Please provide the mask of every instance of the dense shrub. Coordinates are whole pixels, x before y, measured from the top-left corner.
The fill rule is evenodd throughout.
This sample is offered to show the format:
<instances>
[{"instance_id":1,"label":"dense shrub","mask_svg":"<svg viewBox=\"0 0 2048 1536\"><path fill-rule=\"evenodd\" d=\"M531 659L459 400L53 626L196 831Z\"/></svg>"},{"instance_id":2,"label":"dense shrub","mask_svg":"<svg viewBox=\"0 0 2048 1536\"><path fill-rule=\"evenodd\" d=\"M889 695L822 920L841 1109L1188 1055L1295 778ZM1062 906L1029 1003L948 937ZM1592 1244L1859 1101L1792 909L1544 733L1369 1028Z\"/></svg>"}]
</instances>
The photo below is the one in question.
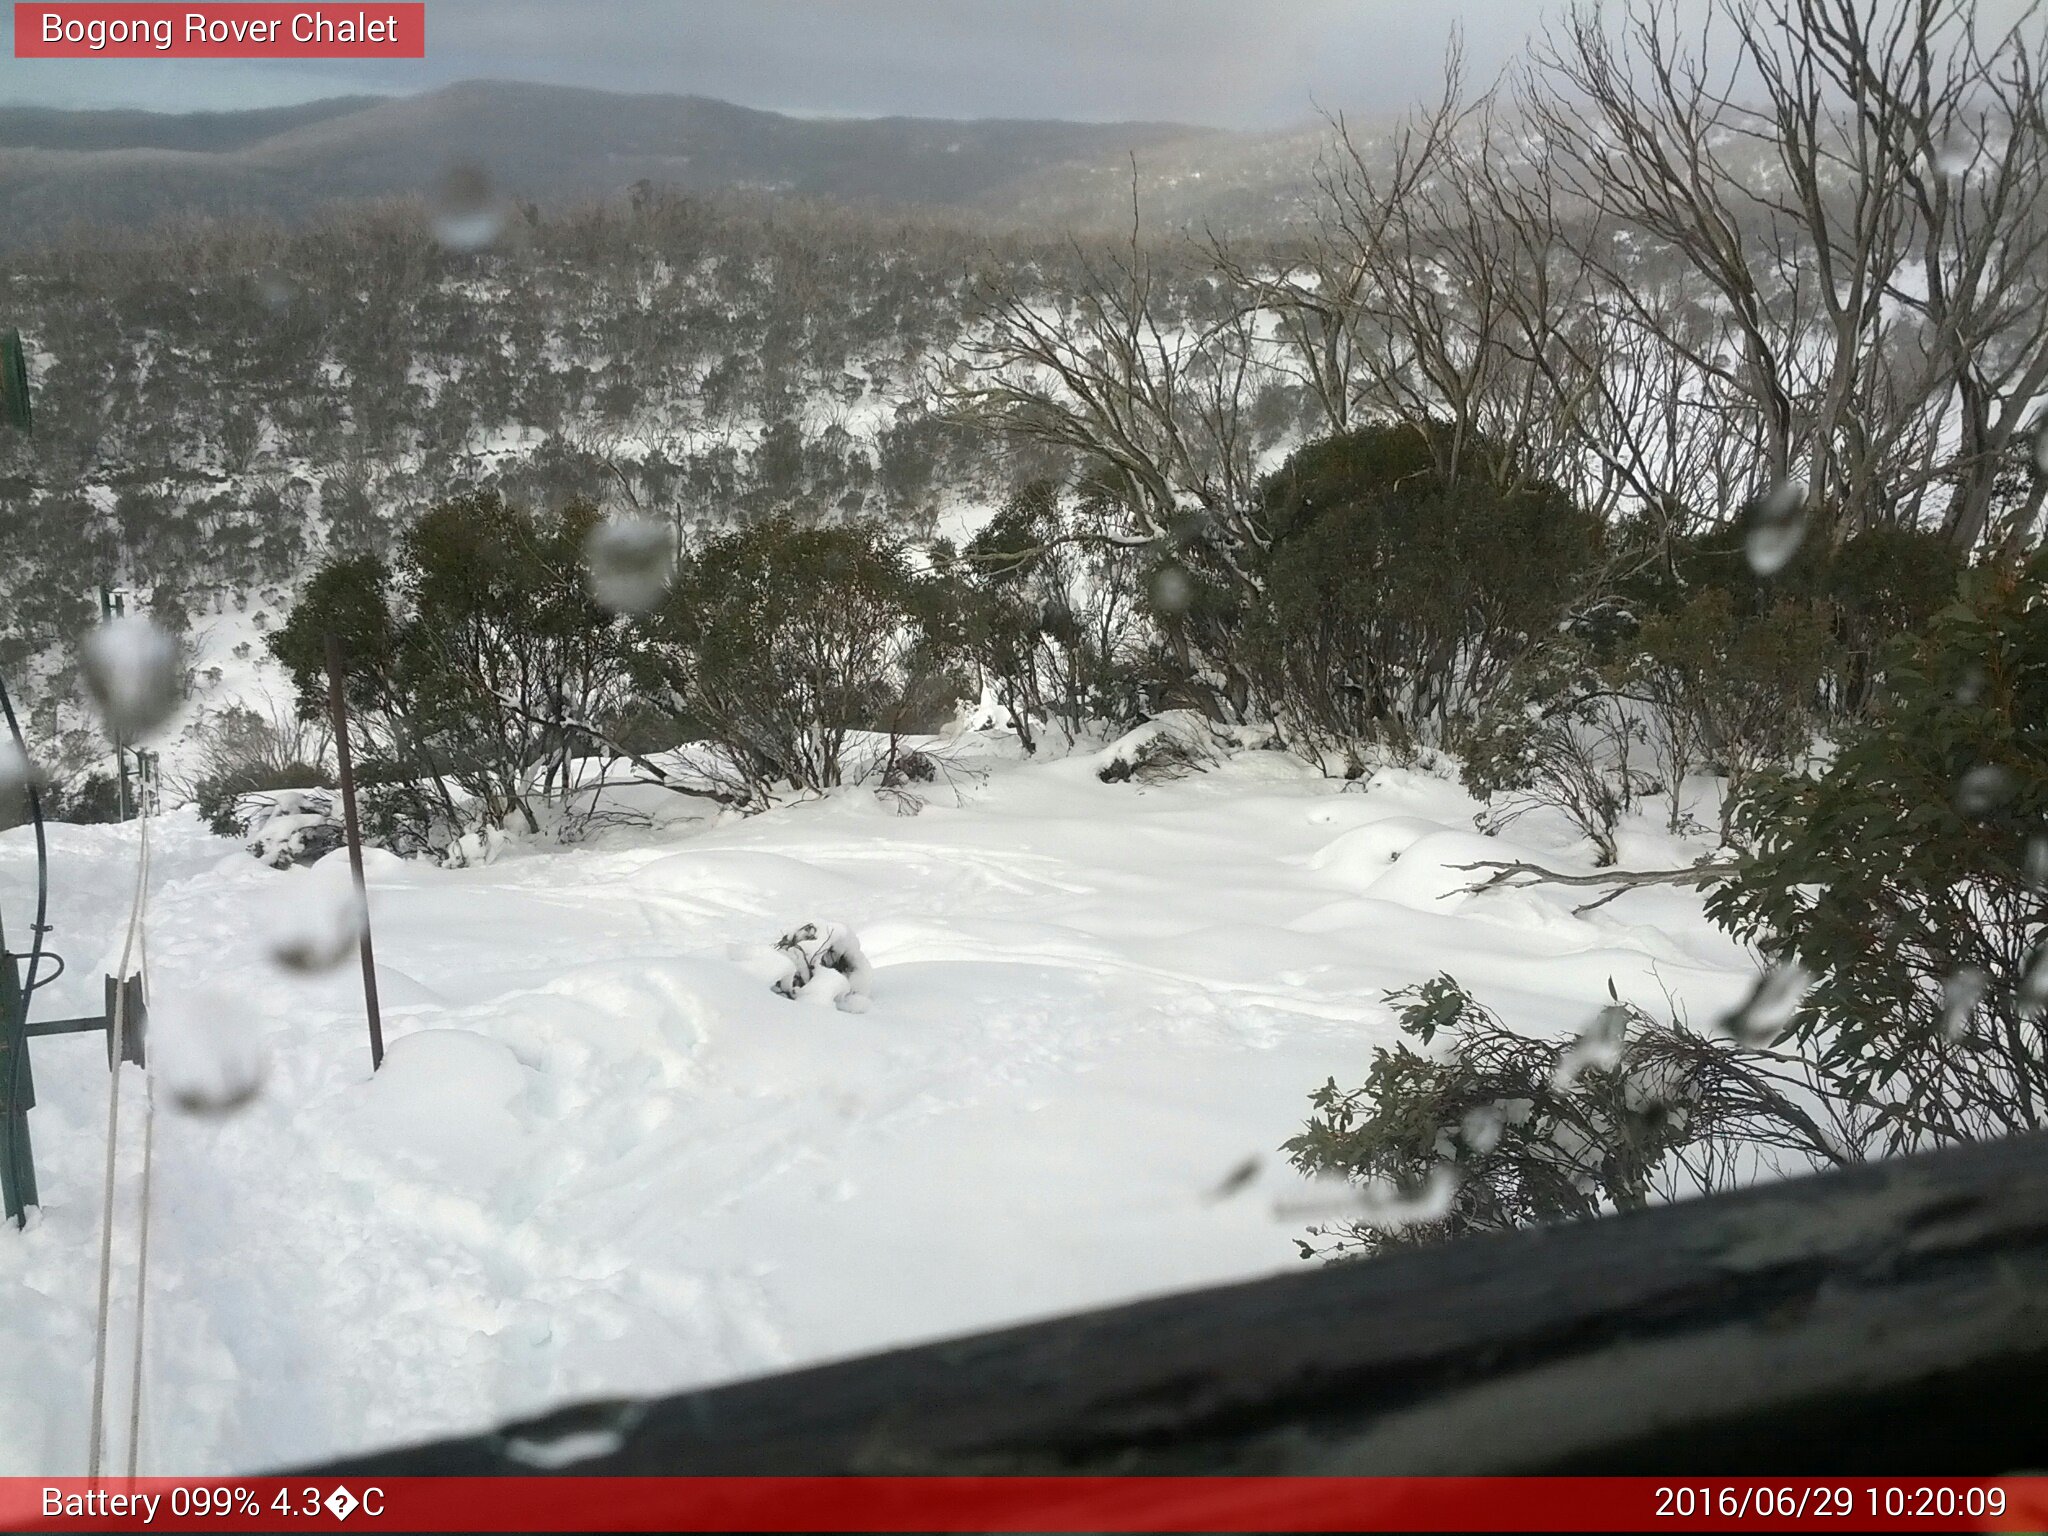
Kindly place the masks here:
<instances>
[{"instance_id":1,"label":"dense shrub","mask_svg":"<svg viewBox=\"0 0 2048 1536\"><path fill-rule=\"evenodd\" d=\"M1687 774L1709 768L1724 779L1723 832L1735 804L1758 771L1794 765L1810 750L1822 721L1817 705L1820 685L1839 654L1832 645L1827 605L1785 599L1738 616L1733 595L1724 587L1701 588L1673 611L1650 615L1642 624L1637 653L1625 669L1624 690L1646 708L1646 735L1670 795L1670 824L1676 829L1683 809L1680 792Z\"/></svg>"},{"instance_id":2,"label":"dense shrub","mask_svg":"<svg viewBox=\"0 0 2048 1536\"><path fill-rule=\"evenodd\" d=\"M1860 531L1832 551L1820 574L1819 587L1835 635L1825 705L1836 717L1859 717L1869 711L1880 681L1882 656L1896 637L1921 631L1953 596L1964 566L1950 542L1938 532L1885 524Z\"/></svg>"},{"instance_id":3,"label":"dense shrub","mask_svg":"<svg viewBox=\"0 0 2048 1536\"><path fill-rule=\"evenodd\" d=\"M1781 774L1762 779L1738 807L1739 833L1747 851L1707 904L1711 915L1782 963L1799 966L1813 980L1794 1019L1793 1034L1853 1096L1880 1107L1888 1149L1899 1150L2039 1128L2048 1121L2048 1036L2042 1027L2048 980L2041 963L2048 887L2048 555L2024 564L1973 571L1924 635L1894 642L1883 662L1885 694L1869 724L1848 734L1831 764L1815 779Z\"/></svg>"},{"instance_id":4,"label":"dense shrub","mask_svg":"<svg viewBox=\"0 0 2048 1536\"><path fill-rule=\"evenodd\" d=\"M120 820L122 813L120 783L111 772L94 770L67 782L51 785L42 792L43 815L50 821L79 824L104 824Z\"/></svg>"},{"instance_id":5,"label":"dense shrub","mask_svg":"<svg viewBox=\"0 0 2048 1536\"><path fill-rule=\"evenodd\" d=\"M1500 687L1480 705L1475 719L1463 735L1461 777L1468 791L1490 802L1482 823L1494 831L1530 809L1545 807L1558 811L1593 843L1598 864L1611 865L1617 857L1615 836L1619 820L1656 786L1643 765L1651 735L1645 713L1628 690L1628 663L1600 665L1589 647L1567 636L1536 648L1511 669Z\"/></svg>"},{"instance_id":6,"label":"dense shrub","mask_svg":"<svg viewBox=\"0 0 2048 1536\"><path fill-rule=\"evenodd\" d=\"M1941 581L1953 582L1953 565L1934 536L1881 526L1831 548L1820 542L1768 579L1753 572L1737 532L1724 530L1693 538L1666 538L1654 553L1630 545L1641 529L1621 529L1615 566L1629 572L1606 598L1574 613L1567 632L1545 640L1522 657L1479 705L1461 744L1467 788L1496 801L1489 813L1497 824L1536 804L1557 808L1593 841L1602 863L1613 861L1616 823L1648 794L1665 791L1670 829L1686 825L1685 782L1692 774L1711 773L1721 778L1720 831L1724 840L1734 835L1733 809L1759 772L1795 768L1812 754L1820 737L1866 713L1882 682L1883 643L1926 619Z\"/></svg>"},{"instance_id":7,"label":"dense shrub","mask_svg":"<svg viewBox=\"0 0 2048 1536\"><path fill-rule=\"evenodd\" d=\"M1632 575L1616 585L1620 608L1632 618L1622 635L1633 640L1637 623L1674 620L1706 594L1718 592L1729 621L1743 629L1770 615L1825 631L1813 644L1817 673L1808 705L1828 721L1857 717L1869 708L1878 679L1880 656L1895 636L1920 631L1951 595L1962 566L1940 533L1881 523L1832 542L1811 537L1785 566L1767 577L1755 572L1745 551L1741 527L1732 524L1689 536L1658 535L1654 550L1639 548Z\"/></svg>"},{"instance_id":8,"label":"dense shrub","mask_svg":"<svg viewBox=\"0 0 2048 1536\"><path fill-rule=\"evenodd\" d=\"M879 530L865 525L804 526L785 519L771 519L710 542L683 562L665 602L639 629L632 660L634 677L647 696L719 751L717 768L733 797L748 805L765 805L782 786L815 793L888 772L889 747L855 741L857 732L897 733L918 701L931 699L933 679L948 676L939 636L945 629L942 587L913 573L898 546Z\"/></svg>"},{"instance_id":9,"label":"dense shrub","mask_svg":"<svg viewBox=\"0 0 2048 1536\"><path fill-rule=\"evenodd\" d=\"M1410 427L1376 425L1299 449L1262 487L1261 521L1268 533L1257 600L1230 600L1225 594L1238 588L1205 570L1201 544L1191 544L1184 604L1162 620L1169 630L1203 630L1207 647L1234 650L1257 700L1295 739L1318 749L1381 740L1399 747L1448 740L1533 645L1559 628L1602 559L1599 521L1541 483L1503 492L1498 477L1474 471L1453 483L1442 475L1426 435Z\"/></svg>"},{"instance_id":10,"label":"dense shrub","mask_svg":"<svg viewBox=\"0 0 2048 1536\"><path fill-rule=\"evenodd\" d=\"M1617 824L1648 794L1667 792L1669 826L1678 831L1685 815L1684 785L1688 775L1709 770L1722 777L1724 836L1737 798L1759 770L1796 764L1809 753L1822 720L1816 699L1833 651L1824 607L1788 600L1741 615L1728 589L1703 586L1678 605L1628 625L1629 639L1606 636L1599 645L1569 634L1549 640L1526 655L1478 710L1462 741L1462 778L1468 790L1490 801L1488 819L1496 827L1536 805L1557 809L1594 843L1599 864L1614 862Z\"/></svg>"}]
</instances>

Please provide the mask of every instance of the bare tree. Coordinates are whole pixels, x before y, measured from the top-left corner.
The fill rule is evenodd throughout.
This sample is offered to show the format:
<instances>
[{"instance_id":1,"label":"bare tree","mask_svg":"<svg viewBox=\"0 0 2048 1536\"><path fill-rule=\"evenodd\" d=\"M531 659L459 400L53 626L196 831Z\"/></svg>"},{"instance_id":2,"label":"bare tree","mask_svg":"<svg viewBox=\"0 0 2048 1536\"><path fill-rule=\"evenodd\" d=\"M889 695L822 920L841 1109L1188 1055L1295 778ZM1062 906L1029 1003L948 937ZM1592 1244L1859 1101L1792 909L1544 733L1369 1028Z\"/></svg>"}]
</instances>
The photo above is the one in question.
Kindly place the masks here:
<instances>
[{"instance_id":1,"label":"bare tree","mask_svg":"<svg viewBox=\"0 0 2048 1536\"><path fill-rule=\"evenodd\" d=\"M1125 240L1107 248L1069 241L1070 270L1047 282L1035 269L991 264L981 278L978 311L958 363L935 387L941 406L952 418L1046 445L1074 458L1127 525L1104 525L1082 536L1098 545L1173 549L1199 545L1205 561L1242 595L1261 590L1261 557L1271 541L1259 513L1254 402L1266 371L1256 344L1257 314L1243 305L1228 305L1214 318L1198 318L1168 279L1198 253L1157 250L1146 242L1133 170L1132 220ZM1220 647L1205 647L1198 660L1222 674L1228 704L1242 709L1250 688Z\"/></svg>"},{"instance_id":2,"label":"bare tree","mask_svg":"<svg viewBox=\"0 0 2048 1536\"><path fill-rule=\"evenodd\" d=\"M1967 0L1717 0L1695 34L1660 0L1633 0L1615 17L1583 8L1565 19L1523 81L1523 109L1565 187L1628 238L1586 247L1608 302L1683 361L1705 390L1706 421L1756 449L1750 491L1800 478L1841 534L1878 521L1916 522L1936 512L1954 543L1968 549L1987 534L1997 479L2048 378L2047 229L2041 89L2043 43L2028 17L1985 45ZM1655 257L1675 258L1707 286L1713 323L1697 339L1679 335L1640 303L1630 278Z\"/></svg>"}]
</instances>

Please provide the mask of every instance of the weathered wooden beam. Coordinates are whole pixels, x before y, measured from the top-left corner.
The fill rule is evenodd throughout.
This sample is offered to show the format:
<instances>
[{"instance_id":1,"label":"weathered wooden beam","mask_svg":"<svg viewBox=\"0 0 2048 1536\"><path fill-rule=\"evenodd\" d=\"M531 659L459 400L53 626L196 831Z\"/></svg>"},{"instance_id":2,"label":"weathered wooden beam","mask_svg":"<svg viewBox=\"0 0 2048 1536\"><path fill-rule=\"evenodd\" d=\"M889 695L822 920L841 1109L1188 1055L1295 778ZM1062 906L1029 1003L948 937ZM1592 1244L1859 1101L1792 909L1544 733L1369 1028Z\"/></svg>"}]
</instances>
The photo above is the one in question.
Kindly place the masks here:
<instances>
[{"instance_id":1,"label":"weathered wooden beam","mask_svg":"<svg viewBox=\"0 0 2048 1536\"><path fill-rule=\"evenodd\" d=\"M550 1468L594 1475L1206 1473L1415 1474L1601 1472L1992 1474L2048 1466L2048 1134L1831 1173L1599 1221L1465 1241L1131 1305L658 1400L589 1404L492 1433L364 1455L313 1471L325 1474L515 1474ZM599 1453L557 1469L545 1448L575 1442Z\"/></svg>"}]
</instances>

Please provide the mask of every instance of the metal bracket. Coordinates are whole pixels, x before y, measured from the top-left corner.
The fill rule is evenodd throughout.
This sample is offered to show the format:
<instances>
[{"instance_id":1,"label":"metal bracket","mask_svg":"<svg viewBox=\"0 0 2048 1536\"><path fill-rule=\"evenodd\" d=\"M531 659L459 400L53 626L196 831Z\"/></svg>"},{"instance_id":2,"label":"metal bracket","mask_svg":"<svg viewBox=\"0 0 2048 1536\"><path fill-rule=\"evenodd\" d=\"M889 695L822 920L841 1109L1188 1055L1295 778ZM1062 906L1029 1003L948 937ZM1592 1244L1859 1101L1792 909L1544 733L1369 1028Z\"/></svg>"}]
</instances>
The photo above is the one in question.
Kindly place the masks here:
<instances>
[{"instance_id":1,"label":"metal bracket","mask_svg":"<svg viewBox=\"0 0 2048 1536\"><path fill-rule=\"evenodd\" d=\"M121 1060L146 1067L147 1009L146 989L140 973L120 981L110 975L104 978L105 1009L101 1014L64 1019L29 1021L19 974L20 956L0 949L0 1106L7 1104L6 1085L17 1072L20 1089L10 1114L0 1107L0 1189L6 1219L19 1226L25 1224L27 1207L40 1204L26 1112L36 1104L27 1041L33 1038L78 1033L103 1032L110 1071L116 1068L113 1022L118 998L126 991Z\"/></svg>"}]
</instances>

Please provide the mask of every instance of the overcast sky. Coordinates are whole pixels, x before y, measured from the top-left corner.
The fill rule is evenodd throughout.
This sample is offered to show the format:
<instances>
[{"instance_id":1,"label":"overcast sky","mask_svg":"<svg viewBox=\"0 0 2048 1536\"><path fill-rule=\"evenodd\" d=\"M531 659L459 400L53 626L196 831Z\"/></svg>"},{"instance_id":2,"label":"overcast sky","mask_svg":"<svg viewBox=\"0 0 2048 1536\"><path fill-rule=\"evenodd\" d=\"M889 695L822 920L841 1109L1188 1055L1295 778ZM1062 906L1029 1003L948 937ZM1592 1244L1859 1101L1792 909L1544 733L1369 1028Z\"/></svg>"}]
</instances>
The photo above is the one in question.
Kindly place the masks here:
<instances>
[{"instance_id":1,"label":"overcast sky","mask_svg":"<svg viewBox=\"0 0 2048 1536\"><path fill-rule=\"evenodd\" d=\"M339 94L416 92L466 78L511 78L632 91L700 93L762 108L816 114L1167 120L1249 128L1294 125L1321 110L1372 111L1406 107L1431 89L1452 30L1462 31L1471 72L1486 78L1523 51L1531 34L1570 0L428 0L427 59L420 61L17 60L12 57L12 6L0 6L0 104L138 107L176 111L274 105ZM1976 0L1980 29L2009 25L2032 0ZM1674 0L1681 13L1699 17L1711 0Z\"/></svg>"},{"instance_id":2,"label":"overcast sky","mask_svg":"<svg viewBox=\"0 0 2048 1536\"><path fill-rule=\"evenodd\" d=\"M424 62L21 60L12 58L12 6L0 7L8 42L0 61L0 103L183 110L268 105L357 92L408 93L471 77L514 78L628 90L700 93L776 110L829 114L1163 119L1239 127L1279 126L1303 120L1319 108L1372 109L1405 105L1427 89L1453 25L1463 24L1473 65L1489 71L1515 51L1544 9L1539 0L589 0L430 0Z\"/></svg>"}]
</instances>

